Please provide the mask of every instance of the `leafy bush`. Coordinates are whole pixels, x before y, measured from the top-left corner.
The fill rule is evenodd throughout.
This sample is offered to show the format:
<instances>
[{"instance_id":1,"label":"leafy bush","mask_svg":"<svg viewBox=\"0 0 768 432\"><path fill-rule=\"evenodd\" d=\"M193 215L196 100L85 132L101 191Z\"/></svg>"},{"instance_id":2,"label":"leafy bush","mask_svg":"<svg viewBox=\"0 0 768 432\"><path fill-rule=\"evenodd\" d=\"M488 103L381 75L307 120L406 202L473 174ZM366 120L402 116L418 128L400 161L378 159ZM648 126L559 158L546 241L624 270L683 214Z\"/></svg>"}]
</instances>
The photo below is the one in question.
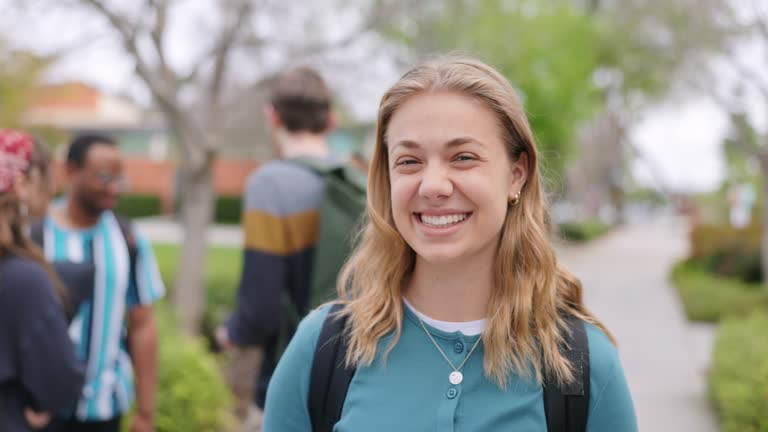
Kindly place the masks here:
<instances>
[{"instance_id":1,"label":"leafy bush","mask_svg":"<svg viewBox=\"0 0 768 432\"><path fill-rule=\"evenodd\" d=\"M242 211L241 197L230 197L224 196L222 197L218 197L215 204L215 208L214 219L216 223L225 224L240 224Z\"/></svg>"},{"instance_id":2,"label":"leafy bush","mask_svg":"<svg viewBox=\"0 0 768 432\"><path fill-rule=\"evenodd\" d=\"M567 222L559 225L560 232L563 238L570 241L579 242L586 242L594 239L604 234L610 230L611 226L597 220L587 220L589 221L575 222Z\"/></svg>"},{"instance_id":3,"label":"leafy bush","mask_svg":"<svg viewBox=\"0 0 768 432\"><path fill-rule=\"evenodd\" d=\"M768 432L768 338L765 333L768 328L768 311L762 310L747 318L725 320L720 327L714 349L713 362L709 380L710 395L719 414L723 432Z\"/></svg>"},{"instance_id":4,"label":"leafy bush","mask_svg":"<svg viewBox=\"0 0 768 432\"><path fill-rule=\"evenodd\" d=\"M699 264L688 261L678 263L673 269L671 278L679 294L689 320L715 322L726 316L733 315L745 315L761 305L768 305L768 293L760 284L748 284L736 279L730 278L718 277L710 273Z\"/></svg>"},{"instance_id":5,"label":"leafy bush","mask_svg":"<svg viewBox=\"0 0 768 432\"><path fill-rule=\"evenodd\" d=\"M724 276L735 277L747 282L758 282L763 280L761 264L761 249L760 242L762 231L760 225L754 224L741 230L725 225L699 225L690 232L691 252L691 261L701 264L710 272Z\"/></svg>"},{"instance_id":6,"label":"leafy bush","mask_svg":"<svg viewBox=\"0 0 768 432\"><path fill-rule=\"evenodd\" d=\"M116 213L132 218L137 218L158 215L162 213L161 201L159 197L150 195L137 195L125 195L121 196L115 209Z\"/></svg>"},{"instance_id":7,"label":"leafy bush","mask_svg":"<svg viewBox=\"0 0 768 432\"><path fill-rule=\"evenodd\" d=\"M159 327L158 382L156 401L155 430L159 432L173 432L202 431L217 432L228 430L233 426L232 409L232 398L215 358L203 345L200 340L193 339L180 333L165 304L161 304L157 309L158 329ZM122 423L123 431L129 431L131 421L129 417Z\"/></svg>"}]
</instances>

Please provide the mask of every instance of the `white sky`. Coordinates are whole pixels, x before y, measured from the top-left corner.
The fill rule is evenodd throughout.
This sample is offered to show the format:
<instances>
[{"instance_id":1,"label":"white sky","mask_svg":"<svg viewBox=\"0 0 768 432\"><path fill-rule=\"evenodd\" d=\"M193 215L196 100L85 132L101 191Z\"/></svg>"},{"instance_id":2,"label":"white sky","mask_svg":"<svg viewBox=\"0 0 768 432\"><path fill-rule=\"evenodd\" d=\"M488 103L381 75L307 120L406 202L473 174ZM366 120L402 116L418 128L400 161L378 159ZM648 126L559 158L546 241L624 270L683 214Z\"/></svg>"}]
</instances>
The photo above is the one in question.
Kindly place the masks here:
<instances>
[{"instance_id":1,"label":"white sky","mask_svg":"<svg viewBox=\"0 0 768 432\"><path fill-rule=\"evenodd\" d=\"M693 98L686 101L662 104L648 111L633 129L631 135L644 158L632 168L641 181L653 186L659 179L666 187L677 190L708 190L718 187L724 172L721 157L720 143L727 128L727 119L715 105L703 98ZM66 7L51 7L43 14L34 14L34 19L18 17L13 6L16 2L33 2L38 0L0 0L0 32L16 46L43 52L56 47L71 46L82 40L84 34L88 36L89 45L79 48L52 68L47 78L53 81L82 80L112 93L129 95L135 99L144 102L149 100L148 94L134 74L130 60L120 53L105 26L88 14L77 13ZM378 58L364 62L367 66L343 79L327 76L333 87L341 92L353 114L366 119L374 119L380 96L397 77L398 71L391 62ZM174 64L187 65L202 47L192 42L205 37L206 18L207 0L188 0L183 3L190 13L201 18L172 23L175 36L172 52ZM651 163L660 178L653 178L644 165ZM245 78L249 75L248 65L237 71ZM18 22L24 22L23 32L18 31ZM122 0L117 2L123 5L136 4Z\"/></svg>"}]
</instances>

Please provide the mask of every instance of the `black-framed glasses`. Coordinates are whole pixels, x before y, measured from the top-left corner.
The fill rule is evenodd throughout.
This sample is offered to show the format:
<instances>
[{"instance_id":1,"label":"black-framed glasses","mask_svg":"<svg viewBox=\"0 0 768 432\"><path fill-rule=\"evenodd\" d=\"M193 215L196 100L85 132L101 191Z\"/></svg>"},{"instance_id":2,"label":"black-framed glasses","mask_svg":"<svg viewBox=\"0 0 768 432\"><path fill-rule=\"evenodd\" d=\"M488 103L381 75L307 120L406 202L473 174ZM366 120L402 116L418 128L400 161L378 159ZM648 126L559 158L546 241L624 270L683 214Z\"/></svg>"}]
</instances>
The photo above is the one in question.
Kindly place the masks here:
<instances>
[{"instance_id":1,"label":"black-framed glasses","mask_svg":"<svg viewBox=\"0 0 768 432\"><path fill-rule=\"evenodd\" d=\"M118 186L121 190L127 187L127 179L125 175L121 174L116 175L108 172L94 172L90 174L103 186L108 187L114 184L114 185Z\"/></svg>"}]
</instances>

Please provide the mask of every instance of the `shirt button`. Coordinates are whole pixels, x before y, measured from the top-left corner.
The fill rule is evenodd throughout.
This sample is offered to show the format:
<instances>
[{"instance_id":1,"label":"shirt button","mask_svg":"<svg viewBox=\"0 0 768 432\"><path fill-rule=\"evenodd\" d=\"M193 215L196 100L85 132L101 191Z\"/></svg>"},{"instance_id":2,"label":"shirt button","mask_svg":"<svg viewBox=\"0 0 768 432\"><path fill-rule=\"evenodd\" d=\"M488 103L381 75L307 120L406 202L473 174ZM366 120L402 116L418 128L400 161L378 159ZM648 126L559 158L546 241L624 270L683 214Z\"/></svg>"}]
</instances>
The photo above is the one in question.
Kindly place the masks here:
<instances>
[{"instance_id":1,"label":"shirt button","mask_svg":"<svg viewBox=\"0 0 768 432\"><path fill-rule=\"evenodd\" d=\"M454 349L457 354L458 354L462 353L464 349L464 345L460 342L456 342L454 346Z\"/></svg>"},{"instance_id":2,"label":"shirt button","mask_svg":"<svg viewBox=\"0 0 768 432\"><path fill-rule=\"evenodd\" d=\"M450 388L447 392L447 394L446 394L449 399L452 399L456 397L458 392L457 391L455 388Z\"/></svg>"}]
</instances>

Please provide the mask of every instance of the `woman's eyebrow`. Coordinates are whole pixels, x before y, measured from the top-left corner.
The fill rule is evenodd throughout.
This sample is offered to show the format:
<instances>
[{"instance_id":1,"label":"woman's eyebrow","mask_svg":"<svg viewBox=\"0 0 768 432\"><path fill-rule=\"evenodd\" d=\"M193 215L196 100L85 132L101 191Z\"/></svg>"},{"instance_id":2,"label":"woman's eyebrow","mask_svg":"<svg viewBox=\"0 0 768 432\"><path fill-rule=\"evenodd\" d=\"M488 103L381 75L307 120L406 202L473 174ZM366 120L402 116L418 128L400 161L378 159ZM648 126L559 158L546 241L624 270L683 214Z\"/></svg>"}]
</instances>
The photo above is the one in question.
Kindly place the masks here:
<instances>
[{"instance_id":1,"label":"woman's eyebrow","mask_svg":"<svg viewBox=\"0 0 768 432\"><path fill-rule=\"evenodd\" d=\"M480 145L484 145L479 141L470 137L459 137L450 140L443 145L449 148L456 147L468 144L475 143ZM415 141L406 139L404 140L398 141L395 145L391 147L390 151L394 151L399 145L408 149L415 149L420 147L419 143Z\"/></svg>"}]
</instances>

